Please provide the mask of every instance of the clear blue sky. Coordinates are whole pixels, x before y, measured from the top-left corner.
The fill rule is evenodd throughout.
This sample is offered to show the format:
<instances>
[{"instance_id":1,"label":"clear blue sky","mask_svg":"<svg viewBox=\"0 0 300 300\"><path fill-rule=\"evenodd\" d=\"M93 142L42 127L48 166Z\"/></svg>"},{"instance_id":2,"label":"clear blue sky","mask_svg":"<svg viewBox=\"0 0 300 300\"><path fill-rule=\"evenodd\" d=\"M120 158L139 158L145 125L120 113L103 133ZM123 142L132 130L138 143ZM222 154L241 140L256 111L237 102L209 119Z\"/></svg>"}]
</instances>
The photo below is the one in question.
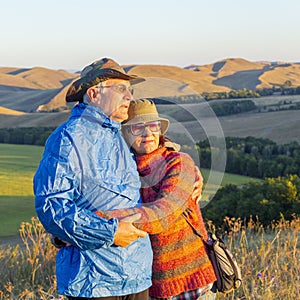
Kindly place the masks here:
<instances>
[{"instance_id":1,"label":"clear blue sky","mask_svg":"<svg viewBox=\"0 0 300 300\"><path fill-rule=\"evenodd\" d=\"M300 0L150 0L105 0L2 0L0 12L0 66L25 67L40 66L55 69L80 70L86 65L97 59L105 56L113 58L121 64L153 64L172 65L182 67L194 64L202 65L215 62L225 58L244 58L251 61L275 61L300 62L300 41L299 37L300 23Z\"/></svg>"}]
</instances>

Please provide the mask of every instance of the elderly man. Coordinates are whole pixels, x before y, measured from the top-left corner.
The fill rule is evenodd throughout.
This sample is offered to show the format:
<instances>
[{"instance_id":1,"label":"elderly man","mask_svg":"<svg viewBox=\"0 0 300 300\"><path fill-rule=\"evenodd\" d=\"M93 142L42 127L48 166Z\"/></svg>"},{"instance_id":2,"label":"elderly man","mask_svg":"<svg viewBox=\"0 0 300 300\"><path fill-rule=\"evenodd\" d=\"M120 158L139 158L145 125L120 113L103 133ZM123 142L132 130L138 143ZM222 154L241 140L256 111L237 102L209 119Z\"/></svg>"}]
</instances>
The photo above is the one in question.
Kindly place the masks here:
<instances>
[{"instance_id":1,"label":"elderly man","mask_svg":"<svg viewBox=\"0 0 300 300\"><path fill-rule=\"evenodd\" d=\"M126 120L130 100L132 100L131 85L144 80L128 74L112 59L103 58L84 68L79 79L72 83L65 98L69 102L77 101L79 102L72 110L69 120L56 129L47 141L42 159L34 177L35 206L38 217L47 231L70 244L70 247L62 247L57 254L56 263L57 286L60 294L64 294L70 299L116 299L139 300L148 299L148 289L151 284L152 251L148 235L131 224L140 216L128 217L121 221L115 219L105 220L93 212L136 207L140 202L140 182L135 163L127 146L120 133L121 122Z\"/></svg>"}]
</instances>

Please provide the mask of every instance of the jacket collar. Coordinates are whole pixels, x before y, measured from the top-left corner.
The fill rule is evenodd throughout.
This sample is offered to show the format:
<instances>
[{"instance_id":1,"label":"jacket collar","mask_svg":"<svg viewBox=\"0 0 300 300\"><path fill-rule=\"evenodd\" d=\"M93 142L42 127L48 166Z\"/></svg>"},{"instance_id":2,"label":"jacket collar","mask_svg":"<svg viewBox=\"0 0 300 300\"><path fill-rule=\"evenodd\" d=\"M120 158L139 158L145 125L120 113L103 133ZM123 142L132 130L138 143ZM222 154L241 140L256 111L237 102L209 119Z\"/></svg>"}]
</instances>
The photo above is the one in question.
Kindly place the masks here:
<instances>
[{"instance_id":1,"label":"jacket collar","mask_svg":"<svg viewBox=\"0 0 300 300\"><path fill-rule=\"evenodd\" d=\"M112 120L99 108L95 106L90 105L83 103L78 103L77 105L73 107L71 114L71 117L83 117L91 119L95 122L100 123L102 127L106 128L110 128L114 131L119 131L121 128L121 123L116 122Z\"/></svg>"}]
</instances>

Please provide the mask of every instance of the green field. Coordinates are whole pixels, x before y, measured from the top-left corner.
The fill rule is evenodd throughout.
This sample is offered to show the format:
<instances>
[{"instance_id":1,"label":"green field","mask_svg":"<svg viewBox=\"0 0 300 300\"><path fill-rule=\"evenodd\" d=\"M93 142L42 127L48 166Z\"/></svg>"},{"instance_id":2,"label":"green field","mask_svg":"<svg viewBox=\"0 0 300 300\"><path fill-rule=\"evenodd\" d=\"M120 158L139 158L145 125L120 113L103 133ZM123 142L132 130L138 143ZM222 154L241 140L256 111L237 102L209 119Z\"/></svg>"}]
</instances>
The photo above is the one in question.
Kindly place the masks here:
<instances>
[{"instance_id":1,"label":"green field","mask_svg":"<svg viewBox=\"0 0 300 300\"><path fill-rule=\"evenodd\" d=\"M9 236L17 234L21 221L30 221L30 218L35 215L33 200L32 178L41 157L43 151L43 147L35 146L0 144L0 236Z\"/></svg>"},{"instance_id":2,"label":"green field","mask_svg":"<svg viewBox=\"0 0 300 300\"><path fill-rule=\"evenodd\" d=\"M37 146L0 144L0 237L11 236L18 234L20 223L24 221L30 221L31 217L36 215L34 209L34 201L32 185L32 180L43 151L43 147ZM221 185L229 184L230 183L240 185L248 182L253 178L231 174L225 174ZM204 190L204 200L206 200L209 195L214 194L218 186L211 185ZM203 169L202 172L205 182L209 176L209 170Z\"/></svg>"}]
</instances>

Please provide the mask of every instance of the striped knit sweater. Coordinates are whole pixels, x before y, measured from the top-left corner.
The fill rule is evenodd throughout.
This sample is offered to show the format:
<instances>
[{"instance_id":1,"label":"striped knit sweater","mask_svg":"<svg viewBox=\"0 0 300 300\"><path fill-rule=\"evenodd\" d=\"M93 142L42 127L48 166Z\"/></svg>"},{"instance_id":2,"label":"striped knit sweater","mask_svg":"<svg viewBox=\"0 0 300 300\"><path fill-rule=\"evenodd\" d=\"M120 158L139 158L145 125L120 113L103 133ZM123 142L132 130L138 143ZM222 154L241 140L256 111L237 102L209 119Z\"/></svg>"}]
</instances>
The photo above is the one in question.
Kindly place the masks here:
<instances>
[{"instance_id":1,"label":"striped knit sweater","mask_svg":"<svg viewBox=\"0 0 300 300\"><path fill-rule=\"evenodd\" d=\"M98 214L107 218L115 217L120 218L136 213L141 213L140 221L133 224L137 227L150 233L150 237L154 256L153 261L152 287L150 289L150 296L157 298L163 298L177 295L185 291L197 289L215 281L215 275L211 264L206 254L203 242L193 231L182 215L183 211L188 212L189 219L203 234L206 239L207 235L199 207L190 197L195 179L194 162L187 154L170 150L163 146L152 153L136 157L137 164L142 183L141 192L144 204L138 208L107 212Z\"/></svg>"}]
</instances>

